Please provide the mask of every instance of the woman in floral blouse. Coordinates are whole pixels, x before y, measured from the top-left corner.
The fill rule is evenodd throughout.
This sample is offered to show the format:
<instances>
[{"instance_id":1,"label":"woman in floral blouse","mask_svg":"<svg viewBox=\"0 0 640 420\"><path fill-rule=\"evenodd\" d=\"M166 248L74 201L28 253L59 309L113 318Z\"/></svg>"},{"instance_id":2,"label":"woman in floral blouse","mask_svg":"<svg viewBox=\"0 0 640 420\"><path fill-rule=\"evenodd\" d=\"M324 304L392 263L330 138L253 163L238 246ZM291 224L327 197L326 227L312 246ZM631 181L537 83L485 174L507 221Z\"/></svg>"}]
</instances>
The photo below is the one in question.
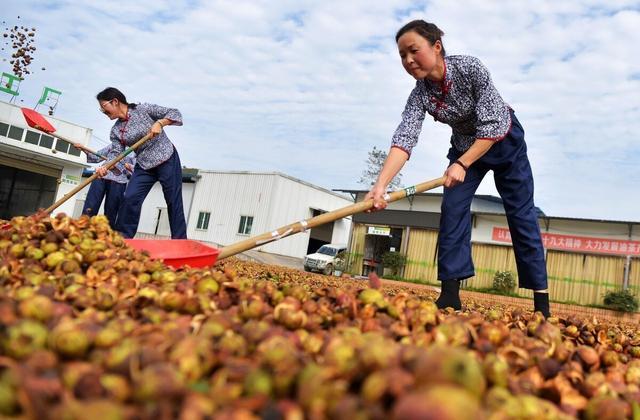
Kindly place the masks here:
<instances>
[{"instance_id":1,"label":"woman in floral blouse","mask_svg":"<svg viewBox=\"0 0 640 420\"><path fill-rule=\"evenodd\" d=\"M182 198L182 171L179 154L163 130L166 125L182 125L182 114L176 109L146 103L140 104L128 103L124 94L114 87L108 87L96 95L101 111L112 120L116 120L111 130L110 137L115 152L120 153L146 135L151 134L154 138L139 147L136 151L137 162L125 193L122 204L119 209L116 230L120 231L124 237L131 238L135 236L139 222L142 204L155 182L160 181L167 206L172 239L186 239L186 226ZM104 167L98 167L96 172L103 177L107 172Z\"/></svg>"},{"instance_id":2,"label":"woman in floral blouse","mask_svg":"<svg viewBox=\"0 0 640 420\"><path fill-rule=\"evenodd\" d=\"M111 227L115 230L118 212L123 199L127 184L135 166L135 157L131 153L113 167L106 175L95 180L91 184L84 203L82 213L91 216L97 215L104 199L104 214L108 219ZM97 163L102 161L104 156L108 161L116 158L119 153L115 152L112 143L94 154L83 145L79 143L75 143L72 145L87 154L87 163Z\"/></svg>"},{"instance_id":3,"label":"woman in floral blouse","mask_svg":"<svg viewBox=\"0 0 640 420\"><path fill-rule=\"evenodd\" d=\"M374 199L376 209L385 209L384 195L389 183L405 164L417 142L426 113L452 128L451 145L447 157L449 162L445 175L438 246L438 278L442 283L442 291L436 303L440 308L451 307L460 310L459 282L475 275L471 254L471 201L482 179L489 170L493 170L496 187L503 201L514 247L520 287L534 290L534 309L549 317L549 302L546 266L536 210L533 199L533 179L524 138L524 131L510 106L505 103L493 84L488 71L477 58L469 56L446 56L442 41L443 33L436 25L415 19L397 31L396 40L404 69L417 81L409 97L400 124L394 134L390 151L377 181L366 197Z\"/></svg>"}]
</instances>

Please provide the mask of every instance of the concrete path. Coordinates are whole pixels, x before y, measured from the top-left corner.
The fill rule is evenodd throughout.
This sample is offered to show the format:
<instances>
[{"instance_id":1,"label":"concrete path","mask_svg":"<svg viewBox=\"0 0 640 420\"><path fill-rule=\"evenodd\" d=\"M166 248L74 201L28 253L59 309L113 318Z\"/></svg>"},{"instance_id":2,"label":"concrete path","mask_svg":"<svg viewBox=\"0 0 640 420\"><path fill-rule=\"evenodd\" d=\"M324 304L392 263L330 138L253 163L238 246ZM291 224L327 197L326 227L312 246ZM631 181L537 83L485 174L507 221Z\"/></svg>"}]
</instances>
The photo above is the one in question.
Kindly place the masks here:
<instances>
[{"instance_id":1,"label":"concrete path","mask_svg":"<svg viewBox=\"0 0 640 420\"><path fill-rule=\"evenodd\" d=\"M304 270L303 259L293 257L253 250L249 250L237 255L238 258L273 265L278 265L301 270Z\"/></svg>"}]
</instances>

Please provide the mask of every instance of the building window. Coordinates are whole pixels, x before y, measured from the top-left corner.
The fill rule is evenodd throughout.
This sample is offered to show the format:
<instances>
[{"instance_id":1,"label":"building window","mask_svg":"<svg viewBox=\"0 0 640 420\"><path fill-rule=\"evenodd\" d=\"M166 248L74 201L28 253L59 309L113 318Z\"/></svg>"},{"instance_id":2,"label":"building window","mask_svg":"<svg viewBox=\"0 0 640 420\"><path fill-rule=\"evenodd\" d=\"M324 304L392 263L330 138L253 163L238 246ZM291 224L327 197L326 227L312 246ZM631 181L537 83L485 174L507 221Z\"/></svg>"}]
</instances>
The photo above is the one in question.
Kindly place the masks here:
<instances>
[{"instance_id":1,"label":"building window","mask_svg":"<svg viewBox=\"0 0 640 420\"><path fill-rule=\"evenodd\" d=\"M39 144L40 137L40 133L35 132L28 129L25 138L25 142L30 144L37 145Z\"/></svg>"},{"instance_id":2,"label":"building window","mask_svg":"<svg viewBox=\"0 0 640 420\"><path fill-rule=\"evenodd\" d=\"M68 153L71 155L76 156L80 156L81 152L80 149L78 149L72 145L71 146L70 144Z\"/></svg>"},{"instance_id":3,"label":"building window","mask_svg":"<svg viewBox=\"0 0 640 420\"><path fill-rule=\"evenodd\" d=\"M9 125L4 123L0 122L0 136L7 136L8 131L9 129Z\"/></svg>"},{"instance_id":4,"label":"building window","mask_svg":"<svg viewBox=\"0 0 640 420\"><path fill-rule=\"evenodd\" d=\"M41 135L39 146L50 149L53 145L53 137L46 135Z\"/></svg>"},{"instance_id":5,"label":"building window","mask_svg":"<svg viewBox=\"0 0 640 420\"><path fill-rule=\"evenodd\" d=\"M207 230L208 228L210 217L210 212L199 212L199 214L197 224L197 229L203 230Z\"/></svg>"},{"instance_id":6,"label":"building window","mask_svg":"<svg viewBox=\"0 0 640 420\"><path fill-rule=\"evenodd\" d=\"M253 216L241 216L240 221L238 232L239 234L246 235L250 235L253 222Z\"/></svg>"},{"instance_id":7,"label":"building window","mask_svg":"<svg viewBox=\"0 0 640 420\"><path fill-rule=\"evenodd\" d=\"M24 129L18 127L12 126L10 126L9 129L8 136L6 136L15 140L22 141L22 137L23 135Z\"/></svg>"},{"instance_id":8,"label":"building window","mask_svg":"<svg viewBox=\"0 0 640 420\"><path fill-rule=\"evenodd\" d=\"M58 138L55 146L55 150L60 151L58 152L68 153L69 148L70 144L67 142L63 140L59 139Z\"/></svg>"}]
</instances>

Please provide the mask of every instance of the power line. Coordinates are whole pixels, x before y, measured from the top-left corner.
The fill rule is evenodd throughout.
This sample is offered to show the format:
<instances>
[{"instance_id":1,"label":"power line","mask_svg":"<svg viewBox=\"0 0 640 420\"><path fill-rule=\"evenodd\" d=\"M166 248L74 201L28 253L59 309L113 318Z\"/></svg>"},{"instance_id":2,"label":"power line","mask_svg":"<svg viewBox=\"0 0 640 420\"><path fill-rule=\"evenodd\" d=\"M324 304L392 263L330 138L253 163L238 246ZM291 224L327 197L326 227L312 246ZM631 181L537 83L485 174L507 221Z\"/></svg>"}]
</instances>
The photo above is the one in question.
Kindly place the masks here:
<instances>
[{"instance_id":1,"label":"power line","mask_svg":"<svg viewBox=\"0 0 640 420\"><path fill-rule=\"evenodd\" d=\"M103 139L100 137L99 137L92 133L92 138L94 138L100 143L107 145L111 144L111 142Z\"/></svg>"}]
</instances>

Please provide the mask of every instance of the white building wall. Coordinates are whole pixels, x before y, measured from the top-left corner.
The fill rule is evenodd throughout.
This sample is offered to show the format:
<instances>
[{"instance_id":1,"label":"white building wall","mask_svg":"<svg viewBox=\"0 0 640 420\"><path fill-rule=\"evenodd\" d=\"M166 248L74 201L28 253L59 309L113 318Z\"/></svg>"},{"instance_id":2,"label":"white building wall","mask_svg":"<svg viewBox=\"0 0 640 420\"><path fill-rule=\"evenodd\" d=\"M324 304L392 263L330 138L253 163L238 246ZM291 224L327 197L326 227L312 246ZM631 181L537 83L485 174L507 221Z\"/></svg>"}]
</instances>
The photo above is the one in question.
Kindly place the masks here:
<instances>
[{"instance_id":1,"label":"white building wall","mask_svg":"<svg viewBox=\"0 0 640 420\"><path fill-rule=\"evenodd\" d=\"M334 222L334 228L331 242L338 244L348 244L352 225L352 221L351 217L340 219Z\"/></svg>"},{"instance_id":2,"label":"white building wall","mask_svg":"<svg viewBox=\"0 0 640 420\"><path fill-rule=\"evenodd\" d=\"M490 213L504 213L504 207L502 203L498 202L491 201L480 198L476 198L472 201L471 210L472 212L485 213L483 212Z\"/></svg>"},{"instance_id":3,"label":"white building wall","mask_svg":"<svg viewBox=\"0 0 640 420\"><path fill-rule=\"evenodd\" d=\"M158 229L157 235L170 237L170 233L168 221L168 214L166 210L167 207L162 190L161 184L156 182L144 202L142 207L140 221L138 227L138 232L145 234L152 234L156 233L156 225ZM185 219L188 220L191 201L194 193L194 188L195 184L189 183L182 183L182 192L183 206L185 214ZM157 220L160 213L162 220ZM104 202L100 211L103 212ZM162 208L162 212L158 211Z\"/></svg>"},{"instance_id":4,"label":"white building wall","mask_svg":"<svg viewBox=\"0 0 640 420\"><path fill-rule=\"evenodd\" d=\"M85 145L89 143L92 132L91 128L82 127L56 118L52 116L45 115L46 118L56 130L52 135L54 138L57 134L70 140ZM55 153L50 150L39 146L8 138L3 137L2 142L19 148L24 150L36 152L41 155L52 157L83 165L87 162L82 152L79 157L59 152ZM0 101L0 121L27 130L33 130L28 125L19 106Z\"/></svg>"},{"instance_id":5,"label":"white building wall","mask_svg":"<svg viewBox=\"0 0 640 420\"><path fill-rule=\"evenodd\" d=\"M504 243L491 240L493 227L509 228L508 227L505 215L475 215L474 217L474 223L472 226L472 236L471 240L474 242L488 243L492 243L504 245Z\"/></svg>"},{"instance_id":6,"label":"white building wall","mask_svg":"<svg viewBox=\"0 0 640 420\"><path fill-rule=\"evenodd\" d=\"M61 199L68 193L85 180L82 177L82 172L83 168L73 165L65 165L62 170L61 177L59 181L58 188L55 201L57 201ZM55 215L59 213L65 213L66 215L73 216L74 212L76 197L71 197L55 210L52 214ZM84 189L88 190L88 187Z\"/></svg>"},{"instance_id":7,"label":"white building wall","mask_svg":"<svg viewBox=\"0 0 640 420\"><path fill-rule=\"evenodd\" d=\"M629 237L629 224L624 223L600 222L580 220L573 220L555 219L551 218L548 231L544 219L539 220L541 232L545 233L614 239L623 240L632 240L636 241L640 240L640 228L637 223L631 224L634 226ZM501 215L481 215L475 214L475 224L472 231L472 241L476 242L500 244L504 246L504 242L492 241L492 232L494 227L508 228L506 217Z\"/></svg>"},{"instance_id":8,"label":"white building wall","mask_svg":"<svg viewBox=\"0 0 640 420\"><path fill-rule=\"evenodd\" d=\"M188 220L188 238L210 242L223 246L238 242L285 225L311 217L311 209L330 211L352 204L351 199L277 173L223 172L201 170L197 173L201 178L196 182ZM302 257L306 254L309 238L309 232L304 232L255 248L267 252L296 257ZM348 219L337 222L334 226L332 242L347 243L352 222ZM241 216L253 216L253 222L250 235L239 234L238 230ZM196 229L200 211L211 213L208 230Z\"/></svg>"},{"instance_id":9,"label":"white building wall","mask_svg":"<svg viewBox=\"0 0 640 420\"><path fill-rule=\"evenodd\" d=\"M252 232L252 236L269 231L299 221L310 218L312 214L312 208L326 212L341 208L353 203L350 199L311 185L280 175L275 175L276 179L269 208L268 225L265 230ZM275 242L260 247L263 251L302 258L306 253L310 235L310 231L299 233ZM350 220L343 220L333 225L332 243L347 243L351 225Z\"/></svg>"},{"instance_id":10,"label":"white building wall","mask_svg":"<svg viewBox=\"0 0 640 420\"><path fill-rule=\"evenodd\" d=\"M578 221L559 219L550 219L548 232L551 233L584 236L588 236L625 240L629 239L634 240L640 240L640 233L637 223L631 224L636 226L631 233L631 238L629 238L630 231L629 224L616 223L612 223L604 221L600 222L590 221ZM542 232L547 232L546 226L542 220L540 225Z\"/></svg>"},{"instance_id":11,"label":"white building wall","mask_svg":"<svg viewBox=\"0 0 640 420\"><path fill-rule=\"evenodd\" d=\"M197 182L188 223L188 237L192 239L207 241L222 245L226 245L249 238L249 236L237 234L241 215L253 216L252 236L255 232L260 233L268 229L268 209L275 176L270 174L234 173L229 173L199 170L200 178ZM199 212L211 212L208 230L197 230L197 223Z\"/></svg>"},{"instance_id":12,"label":"white building wall","mask_svg":"<svg viewBox=\"0 0 640 420\"><path fill-rule=\"evenodd\" d=\"M86 165L86 160L84 155L77 156L55 151L55 140L51 149L24 142L27 130L37 131L29 127L24 117L20 106L0 101L0 121L23 129L22 141L2 136L0 143L0 152L8 158L21 160L25 159L36 164L52 168L59 171L58 187L54 202L58 201L83 181L81 177L82 170ZM56 138L56 134L72 141L87 145L90 141L92 130L45 114L46 119L53 125L56 131L51 135ZM73 216L76 199L72 197L54 211L53 215L63 212Z\"/></svg>"}]
</instances>

